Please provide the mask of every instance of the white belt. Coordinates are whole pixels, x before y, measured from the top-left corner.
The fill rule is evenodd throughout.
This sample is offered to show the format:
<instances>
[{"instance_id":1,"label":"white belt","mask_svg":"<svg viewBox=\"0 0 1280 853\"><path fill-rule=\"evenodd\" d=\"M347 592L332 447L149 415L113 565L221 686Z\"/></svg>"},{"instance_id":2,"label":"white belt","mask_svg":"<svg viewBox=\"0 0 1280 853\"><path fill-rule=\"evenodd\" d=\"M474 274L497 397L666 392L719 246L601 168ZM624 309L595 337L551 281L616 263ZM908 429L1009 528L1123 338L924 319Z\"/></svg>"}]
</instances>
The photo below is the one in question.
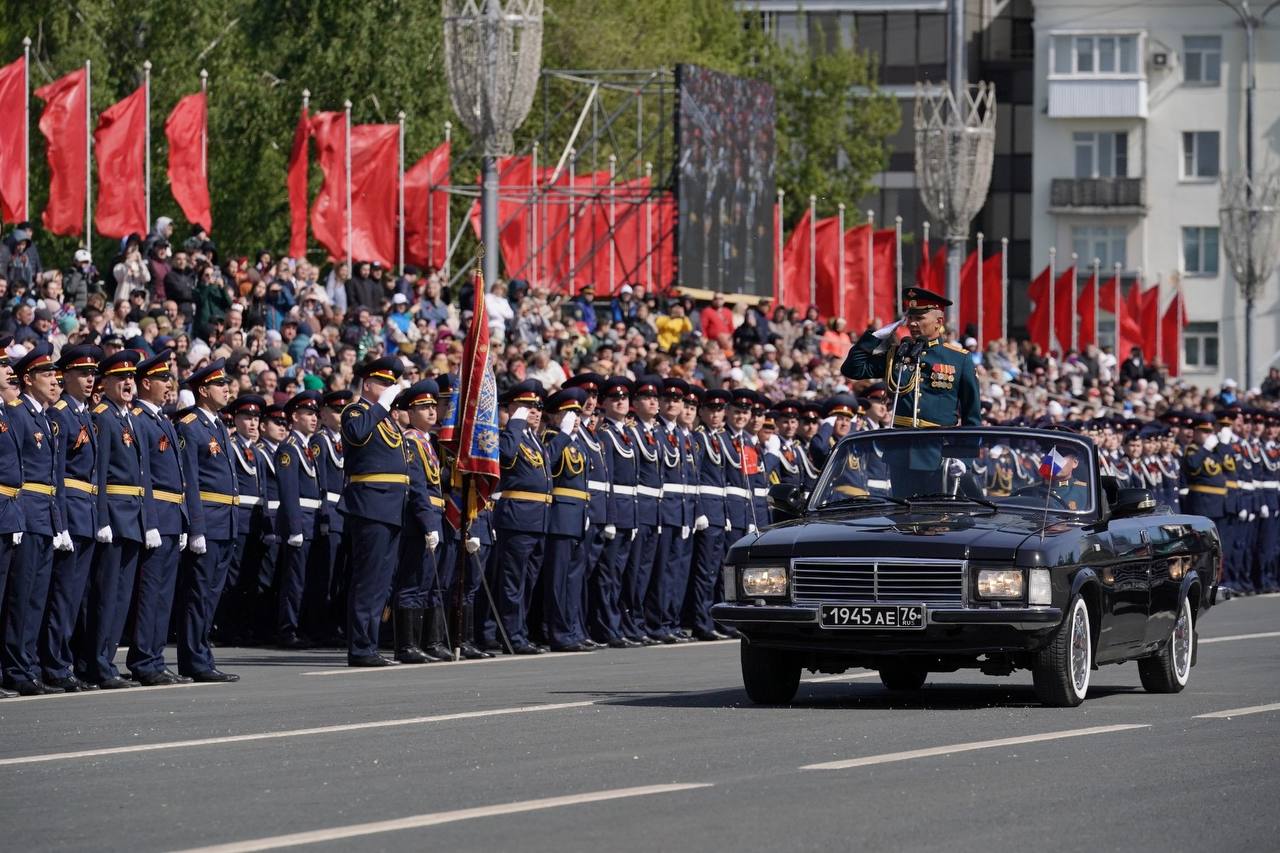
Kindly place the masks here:
<instances>
[{"instance_id":1,"label":"white belt","mask_svg":"<svg viewBox=\"0 0 1280 853\"><path fill-rule=\"evenodd\" d=\"M738 487L726 486L724 490L725 495L748 499L752 496L747 489Z\"/></svg>"},{"instance_id":2,"label":"white belt","mask_svg":"<svg viewBox=\"0 0 1280 853\"><path fill-rule=\"evenodd\" d=\"M588 487L590 490L603 491L608 492L610 487L608 482L602 481L598 481L588 480Z\"/></svg>"},{"instance_id":3,"label":"white belt","mask_svg":"<svg viewBox=\"0 0 1280 853\"><path fill-rule=\"evenodd\" d=\"M698 494L722 497L725 495L725 488L720 486L700 485L696 487Z\"/></svg>"},{"instance_id":4,"label":"white belt","mask_svg":"<svg viewBox=\"0 0 1280 853\"><path fill-rule=\"evenodd\" d=\"M661 489L653 487L639 485L636 488L638 494L645 496L657 498L661 496Z\"/></svg>"},{"instance_id":5,"label":"white belt","mask_svg":"<svg viewBox=\"0 0 1280 853\"><path fill-rule=\"evenodd\" d=\"M299 505L304 508L318 509L323 505L321 499L305 498L299 498Z\"/></svg>"},{"instance_id":6,"label":"white belt","mask_svg":"<svg viewBox=\"0 0 1280 853\"><path fill-rule=\"evenodd\" d=\"M1188 488L1182 488L1177 491L1180 496L1186 496L1190 493Z\"/></svg>"},{"instance_id":7,"label":"white belt","mask_svg":"<svg viewBox=\"0 0 1280 853\"><path fill-rule=\"evenodd\" d=\"M257 506L260 502L260 498L256 496L252 496L240 495L240 506Z\"/></svg>"},{"instance_id":8,"label":"white belt","mask_svg":"<svg viewBox=\"0 0 1280 853\"><path fill-rule=\"evenodd\" d=\"M628 496L634 496L636 493L636 487L632 485L615 485L612 486L612 490L614 494Z\"/></svg>"},{"instance_id":9,"label":"white belt","mask_svg":"<svg viewBox=\"0 0 1280 853\"><path fill-rule=\"evenodd\" d=\"M275 510L279 508L280 503L281 502L277 500L273 501L269 500L265 503L268 510Z\"/></svg>"},{"instance_id":10,"label":"white belt","mask_svg":"<svg viewBox=\"0 0 1280 853\"><path fill-rule=\"evenodd\" d=\"M664 495L669 494L684 494L688 493L688 490L684 484L664 484L662 488L662 492ZM692 489L696 487L688 487Z\"/></svg>"},{"instance_id":11,"label":"white belt","mask_svg":"<svg viewBox=\"0 0 1280 853\"><path fill-rule=\"evenodd\" d=\"M870 488L887 490L891 488L891 484L889 480L877 479L870 479L868 482L868 487Z\"/></svg>"},{"instance_id":12,"label":"white belt","mask_svg":"<svg viewBox=\"0 0 1280 853\"><path fill-rule=\"evenodd\" d=\"M1262 481L1262 486L1263 488L1275 490L1280 488L1280 481Z\"/></svg>"},{"instance_id":13,"label":"white belt","mask_svg":"<svg viewBox=\"0 0 1280 853\"><path fill-rule=\"evenodd\" d=\"M340 501L341 497L339 493L330 492L326 492L325 496L326 500L330 501L335 503Z\"/></svg>"},{"instance_id":14,"label":"white belt","mask_svg":"<svg viewBox=\"0 0 1280 853\"><path fill-rule=\"evenodd\" d=\"M1253 481L1240 481L1240 488L1244 491L1253 491L1256 487Z\"/></svg>"},{"instance_id":15,"label":"white belt","mask_svg":"<svg viewBox=\"0 0 1280 853\"><path fill-rule=\"evenodd\" d=\"M754 488L754 495L757 497L768 497L769 493L769 488Z\"/></svg>"}]
</instances>

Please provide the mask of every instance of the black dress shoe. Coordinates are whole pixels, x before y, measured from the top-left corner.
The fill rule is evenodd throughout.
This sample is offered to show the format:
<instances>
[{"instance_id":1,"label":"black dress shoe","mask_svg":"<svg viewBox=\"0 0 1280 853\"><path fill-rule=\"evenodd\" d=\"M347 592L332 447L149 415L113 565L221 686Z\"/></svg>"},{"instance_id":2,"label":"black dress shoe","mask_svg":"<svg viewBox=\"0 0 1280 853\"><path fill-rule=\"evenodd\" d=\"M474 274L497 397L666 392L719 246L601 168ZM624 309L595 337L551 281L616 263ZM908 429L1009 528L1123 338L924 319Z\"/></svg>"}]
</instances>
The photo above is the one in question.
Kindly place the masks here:
<instances>
[{"instance_id":1,"label":"black dress shoe","mask_svg":"<svg viewBox=\"0 0 1280 853\"><path fill-rule=\"evenodd\" d=\"M290 633L280 636L277 643L278 647L283 649L298 650L310 648L311 644L306 638L300 636L295 633Z\"/></svg>"},{"instance_id":2,"label":"black dress shoe","mask_svg":"<svg viewBox=\"0 0 1280 853\"><path fill-rule=\"evenodd\" d=\"M159 672L147 672L135 673L133 677L139 684L146 687L161 686L168 686L179 683L175 677L171 677L165 670Z\"/></svg>"},{"instance_id":3,"label":"black dress shoe","mask_svg":"<svg viewBox=\"0 0 1280 853\"><path fill-rule=\"evenodd\" d=\"M643 646L653 646L660 645L662 642L646 635L642 635L638 640L638 643Z\"/></svg>"},{"instance_id":4,"label":"black dress shoe","mask_svg":"<svg viewBox=\"0 0 1280 853\"><path fill-rule=\"evenodd\" d=\"M188 684L194 681L191 677L180 675L167 668L163 671L169 678L173 679L173 683L178 684Z\"/></svg>"},{"instance_id":5,"label":"black dress shoe","mask_svg":"<svg viewBox=\"0 0 1280 853\"><path fill-rule=\"evenodd\" d=\"M239 681L239 675L225 673L216 669L195 673L191 676L195 682L204 683L230 683Z\"/></svg>"},{"instance_id":6,"label":"black dress shoe","mask_svg":"<svg viewBox=\"0 0 1280 853\"><path fill-rule=\"evenodd\" d=\"M596 650L606 648L607 644L594 641L593 639L587 638L580 642L592 650Z\"/></svg>"},{"instance_id":7,"label":"black dress shoe","mask_svg":"<svg viewBox=\"0 0 1280 853\"><path fill-rule=\"evenodd\" d=\"M10 690L6 688L0 687L0 698L13 698L19 695L16 691Z\"/></svg>"},{"instance_id":8,"label":"black dress shoe","mask_svg":"<svg viewBox=\"0 0 1280 853\"><path fill-rule=\"evenodd\" d=\"M98 686L102 689L125 689L133 687L134 683L126 679L117 676L108 678L98 682Z\"/></svg>"},{"instance_id":9,"label":"black dress shoe","mask_svg":"<svg viewBox=\"0 0 1280 853\"><path fill-rule=\"evenodd\" d=\"M560 653L568 653L589 652L594 650L583 643L572 643L561 646L552 646L550 651Z\"/></svg>"},{"instance_id":10,"label":"black dress shoe","mask_svg":"<svg viewBox=\"0 0 1280 853\"><path fill-rule=\"evenodd\" d=\"M44 695L47 691L44 685L37 681L20 681L13 684L14 688L19 696L28 697L33 696Z\"/></svg>"},{"instance_id":11,"label":"black dress shoe","mask_svg":"<svg viewBox=\"0 0 1280 853\"><path fill-rule=\"evenodd\" d=\"M86 680L82 677L76 677L80 684L80 688L82 692L87 692L99 690L100 686L97 684Z\"/></svg>"},{"instance_id":12,"label":"black dress shoe","mask_svg":"<svg viewBox=\"0 0 1280 853\"><path fill-rule=\"evenodd\" d=\"M611 640L607 643L608 647L618 649L627 649L639 647L641 644L626 637L618 637Z\"/></svg>"},{"instance_id":13,"label":"black dress shoe","mask_svg":"<svg viewBox=\"0 0 1280 853\"><path fill-rule=\"evenodd\" d=\"M80 692L83 687L82 683L73 676L68 676L63 678L52 679L42 682L46 687L57 687L68 693Z\"/></svg>"},{"instance_id":14,"label":"black dress shoe","mask_svg":"<svg viewBox=\"0 0 1280 853\"><path fill-rule=\"evenodd\" d=\"M693 635L694 640L702 642L709 642L721 640L727 638L717 632L713 631L709 633L701 631L695 631Z\"/></svg>"},{"instance_id":15,"label":"black dress shoe","mask_svg":"<svg viewBox=\"0 0 1280 853\"><path fill-rule=\"evenodd\" d=\"M356 656L348 656L348 667L360 667L371 668L393 666L398 664L394 661L377 654L372 655Z\"/></svg>"},{"instance_id":16,"label":"black dress shoe","mask_svg":"<svg viewBox=\"0 0 1280 853\"><path fill-rule=\"evenodd\" d=\"M544 653L544 650L540 647L534 644L525 644L523 645L515 646L513 650L513 654L518 655L539 655Z\"/></svg>"},{"instance_id":17,"label":"black dress shoe","mask_svg":"<svg viewBox=\"0 0 1280 853\"><path fill-rule=\"evenodd\" d=\"M664 635L652 636L649 638L654 639L663 644L674 645L682 641L673 634L662 634Z\"/></svg>"}]
</instances>

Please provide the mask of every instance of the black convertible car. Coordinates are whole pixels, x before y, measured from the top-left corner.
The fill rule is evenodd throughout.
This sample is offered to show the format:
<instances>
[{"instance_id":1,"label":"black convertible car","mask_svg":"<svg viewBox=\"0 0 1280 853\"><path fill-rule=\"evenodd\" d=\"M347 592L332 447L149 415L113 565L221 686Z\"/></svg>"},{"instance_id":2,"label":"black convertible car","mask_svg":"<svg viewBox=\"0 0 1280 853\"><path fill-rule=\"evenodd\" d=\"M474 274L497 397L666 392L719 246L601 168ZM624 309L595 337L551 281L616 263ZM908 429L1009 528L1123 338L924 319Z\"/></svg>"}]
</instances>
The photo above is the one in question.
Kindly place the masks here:
<instances>
[{"instance_id":1,"label":"black convertible car","mask_svg":"<svg viewBox=\"0 0 1280 853\"><path fill-rule=\"evenodd\" d=\"M1186 685L1196 658L1196 624L1214 600L1222 559L1215 525L1204 517L1172 514L1143 489L1119 489L1113 478L1100 477L1096 450L1085 437L1054 430L957 428L922 431L893 430L852 434L837 446L810 496L793 487L775 486L770 495L777 515L788 519L734 544L724 565L725 602L713 608L713 618L742 632L741 662L746 691L755 703L786 703L794 697L802 669L835 674L854 666L875 669L890 690L919 690L930 673L975 668L994 676L1028 668L1042 703L1074 707L1087 695L1091 671L1100 665L1137 660L1142 684L1150 692L1178 692Z\"/></svg>"}]
</instances>

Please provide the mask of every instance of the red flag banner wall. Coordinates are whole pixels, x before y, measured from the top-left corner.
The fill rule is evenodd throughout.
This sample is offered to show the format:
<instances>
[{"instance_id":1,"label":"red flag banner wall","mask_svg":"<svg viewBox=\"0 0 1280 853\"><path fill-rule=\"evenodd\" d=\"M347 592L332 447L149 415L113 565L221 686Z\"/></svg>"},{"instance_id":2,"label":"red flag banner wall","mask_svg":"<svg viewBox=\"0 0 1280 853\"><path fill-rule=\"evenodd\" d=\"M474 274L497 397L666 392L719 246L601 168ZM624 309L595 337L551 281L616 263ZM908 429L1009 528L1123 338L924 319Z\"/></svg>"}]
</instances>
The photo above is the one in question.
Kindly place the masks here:
<instances>
[{"instance_id":1,"label":"red flag banner wall","mask_svg":"<svg viewBox=\"0 0 1280 853\"><path fill-rule=\"evenodd\" d=\"M1072 348L1072 332L1076 317L1075 309L1076 305L1075 292L1077 283L1075 265L1069 267L1057 277L1053 297L1055 301L1054 319L1056 342L1056 350L1061 354Z\"/></svg>"},{"instance_id":2,"label":"red flag banner wall","mask_svg":"<svg viewBox=\"0 0 1280 853\"><path fill-rule=\"evenodd\" d=\"M1039 345L1042 351L1047 352L1049 348L1049 324L1050 272L1047 266L1036 277L1029 286L1028 294L1032 304L1027 323L1028 336L1032 343Z\"/></svg>"},{"instance_id":3,"label":"red flag banner wall","mask_svg":"<svg viewBox=\"0 0 1280 853\"><path fill-rule=\"evenodd\" d=\"M399 125L356 125L351 130L351 201L352 253L355 259L377 261L389 266L396 262L399 145Z\"/></svg>"},{"instance_id":4,"label":"red flag banner wall","mask_svg":"<svg viewBox=\"0 0 1280 853\"><path fill-rule=\"evenodd\" d=\"M309 126L316 142L317 160L324 177L323 184L311 208L311 229L316 239L328 252L331 258L343 258L346 254L345 184L346 180L346 164L345 115L341 112L325 112L314 115Z\"/></svg>"},{"instance_id":5,"label":"red flag banner wall","mask_svg":"<svg viewBox=\"0 0 1280 853\"><path fill-rule=\"evenodd\" d=\"M1079 343L1081 351L1088 346L1097 344L1097 312L1095 312L1095 288L1099 285L1096 276L1091 275L1081 292L1077 303L1079 320Z\"/></svg>"},{"instance_id":6,"label":"red flag banner wall","mask_svg":"<svg viewBox=\"0 0 1280 853\"><path fill-rule=\"evenodd\" d=\"M811 251L810 240L810 230L811 216L810 211L807 207L800 219L796 224L784 247L781 303L789 307L794 307L803 312L809 302L809 268Z\"/></svg>"},{"instance_id":7,"label":"red flag banner wall","mask_svg":"<svg viewBox=\"0 0 1280 853\"><path fill-rule=\"evenodd\" d=\"M976 334L981 349L990 341L1001 338L1003 301L1002 288L1002 255L998 251L981 262L981 292L979 292L979 265L974 252L966 261L961 273L958 334L963 337L968 335L971 327ZM982 329L978 328L980 314Z\"/></svg>"},{"instance_id":8,"label":"red flag banner wall","mask_svg":"<svg viewBox=\"0 0 1280 853\"><path fill-rule=\"evenodd\" d=\"M25 58L21 57L0 70L0 212L5 220L12 222L26 221L27 217L25 192L27 177L26 146L24 142L27 76Z\"/></svg>"},{"instance_id":9,"label":"red flag banner wall","mask_svg":"<svg viewBox=\"0 0 1280 853\"><path fill-rule=\"evenodd\" d=\"M1181 291L1175 291L1174 297L1161 319L1161 350L1160 359L1167 367L1170 376L1176 376L1180 374L1183 331L1187 321Z\"/></svg>"},{"instance_id":10,"label":"red flag banner wall","mask_svg":"<svg viewBox=\"0 0 1280 853\"><path fill-rule=\"evenodd\" d=\"M307 249L308 154L308 144L310 136L310 122L307 108L304 106L295 129L288 162L287 183L290 211L290 232L289 255L295 258L304 257Z\"/></svg>"},{"instance_id":11,"label":"red flag banner wall","mask_svg":"<svg viewBox=\"0 0 1280 853\"><path fill-rule=\"evenodd\" d=\"M405 212L405 254L408 262L421 267L442 268L447 254L446 236L448 232L449 194L437 188L449 184L451 143L447 141L425 155L404 174Z\"/></svg>"},{"instance_id":12,"label":"red flag banner wall","mask_svg":"<svg viewBox=\"0 0 1280 853\"><path fill-rule=\"evenodd\" d=\"M44 227L53 234L78 236L84 232L89 137L86 119L87 71L82 68L36 90L34 94L46 104L39 121L39 128L46 141L47 158L50 170L49 197L41 217Z\"/></svg>"},{"instance_id":13,"label":"red flag banner wall","mask_svg":"<svg viewBox=\"0 0 1280 853\"><path fill-rule=\"evenodd\" d=\"M1153 361L1159 358L1157 343L1159 316L1160 288L1158 284L1140 294L1142 346L1144 355L1148 361Z\"/></svg>"},{"instance_id":14,"label":"red flag banner wall","mask_svg":"<svg viewBox=\"0 0 1280 853\"><path fill-rule=\"evenodd\" d=\"M1114 276L1101 286L1099 301L1099 310L1111 312L1116 318L1115 354L1121 361L1127 356L1129 348L1133 346L1140 346L1141 332L1138 313L1126 310L1125 301L1123 297L1119 280Z\"/></svg>"},{"instance_id":15,"label":"red flag banner wall","mask_svg":"<svg viewBox=\"0 0 1280 853\"><path fill-rule=\"evenodd\" d=\"M871 234L871 226L865 224L846 230L844 237L844 303L835 315L846 318L854 338L866 327L884 325L880 320L892 317L896 307L896 280L895 257L896 233L894 229L882 229ZM868 282L868 239L869 233L871 237L872 271L873 281ZM874 312L876 316L872 316L872 289L874 289Z\"/></svg>"},{"instance_id":16,"label":"red flag banner wall","mask_svg":"<svg viewBox=\"0 0 1280 853\"><path fill-rule=\"evenodd\" d=\"M106 236L125 237L132 233L144 235L149 231L146 217L145 154L146 94L145 87L139 87L135 92L112 106L100 116L94 135L98 169L98 191L94 216L97 230Z\"/></svg>"},{"instance_id":17,"label":"red flag banner wall","mask_svg":"<svg viewBox=\"0 0 1280 853\"><path fill-rule=\"evenodd\" d=\"M828 217L817 221L813 228L814 236L813 247L815 267L815 302L822 317L844 316L843 307L838 304L840 283L839 275L840 245L844 240L844 236L839 227L840 223L838 217ZM807 290L808 267L806 263L803 273L805 285Z\"/></svg>"},{"instance_id":18,"label":"red flag banner wall","mask_svg":"<svg viewBox=\"0 0 1280 853\"><path fill-rule=\"evenodd\" d=\"M207 99L204 91L183 97L173 109L165 123L165 131L169 146L168 175L172 194L188 221L212 229L211 206L208 187L205 147L207 136Z\"/></svg>"}]
</instances>

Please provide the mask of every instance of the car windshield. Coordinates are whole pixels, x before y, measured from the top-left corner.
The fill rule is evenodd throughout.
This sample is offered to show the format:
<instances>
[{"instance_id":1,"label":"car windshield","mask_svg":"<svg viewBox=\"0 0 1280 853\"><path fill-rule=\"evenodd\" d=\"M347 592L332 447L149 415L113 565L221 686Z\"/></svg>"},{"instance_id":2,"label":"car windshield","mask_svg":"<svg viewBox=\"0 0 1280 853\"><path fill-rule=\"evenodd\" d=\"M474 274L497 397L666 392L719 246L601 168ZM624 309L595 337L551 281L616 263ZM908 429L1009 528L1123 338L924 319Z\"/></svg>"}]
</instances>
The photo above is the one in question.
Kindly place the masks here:
<instances>
[{"instance_id":1,"label":"car windshield","mask_svg":"<svg viewBox=\"0 0 1280 853\"><path fill-rule=\"evenodd\" d=\"M811 509L907 502L911 506L935 503L965 503L983 511L1012 509L1073 514L1094 512L1095 475L1087 442L1071 434L1043 435L1018 431L933 429L876 431L854 434L836 447L811 497Z\"/></svg>"}]
</instances>

